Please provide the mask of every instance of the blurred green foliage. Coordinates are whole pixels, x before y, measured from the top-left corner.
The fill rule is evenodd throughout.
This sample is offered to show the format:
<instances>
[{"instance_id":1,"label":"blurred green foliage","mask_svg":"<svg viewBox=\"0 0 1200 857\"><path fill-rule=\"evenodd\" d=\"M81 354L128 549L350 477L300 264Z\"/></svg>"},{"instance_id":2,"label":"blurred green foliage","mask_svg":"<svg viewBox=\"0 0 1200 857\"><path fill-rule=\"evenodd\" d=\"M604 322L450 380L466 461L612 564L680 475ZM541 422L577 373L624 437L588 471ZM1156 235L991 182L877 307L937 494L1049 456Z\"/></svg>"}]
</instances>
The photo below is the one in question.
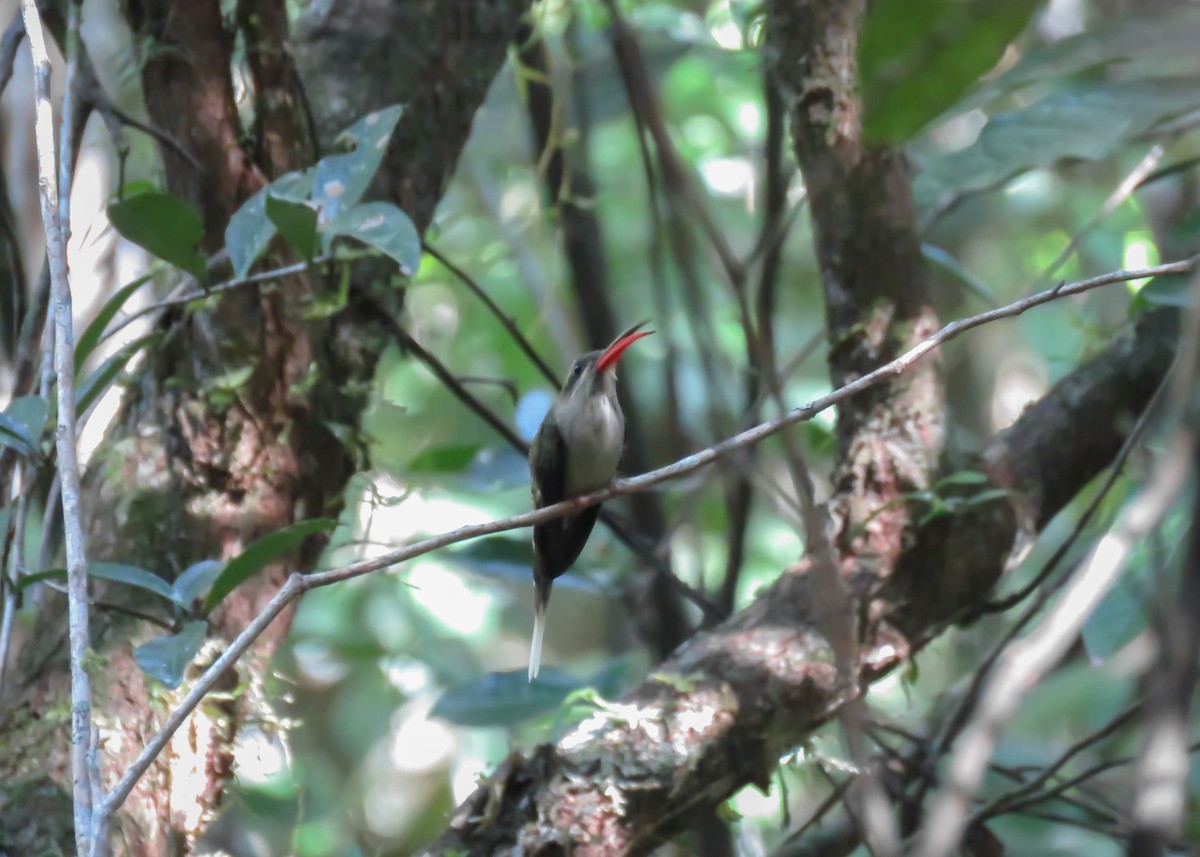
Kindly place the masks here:
<instances>
[{"instance_id":1,"label":"blurred green foliage","mask_svg":"<svg viewBox=\"0 0 1200 857\"><path fill-rule=\"evenodd\" d=\"M443 828L453 808L510 750L550 739L597 710L646 671L650 661L636 636L630 582L642 569L621 543L601 527L576 568L556 586L543 679L531 687L523 678L531 616L528 533L510 533L427 555L399 568L309 593L273 670L283 718L243 737L237 749L239 784L214 832L248 854L411 854ZM1115 193L1133 169L1147 165L1146 192L1192 175L1200 152L1184 118L1200 106L1200 9L1183 3L1106 19L1099 2L993 4L890 0L871 5L859 54L869 135L905 147L914 165L914 189L937 310L948 321L1058 281L1154 262L1162 235L1145 194ZM581 99L559 142L585 159L599 192L587 203L602 225L614 306L621 323L650 316L659 334L622 362L636 410L649 427L680 421L687 449L654 432L646 440L650 463L660 465L717 440L743 422L745 342L735 297L702 243L697 277L703 312L673 265L660 266L636 128L606 34L607 13L597 0L546 0L535 14L555 56L555 84ZM447 268L420 254L414 230L400 210L366 202L323 224L314 212L333 180L357 203L378 163L371 146L390 135L400 108L389 108L380 127L361 122L348 132L360 146L279 180L246 205L229 227L229 250L240 275L248 271L277 230L309 257L346 233L416 272L403 287L406 328L526 441L530 440L553 392L489 312ZM364 428L374 469L355 478L324 567L377 553L417 536L524 511L529 505L527 465L420 363L394 349L381 364ZM672 137L726 242L745 257L760 240L766 107L763 88L761 4L747 0L696 2L622 2L641 42ZM475 278L555 368L598 343L584 342L553 210L548 210L515 69L498 78L426 239ZM953 449L968 454L1147 305L1180 302L1177 285L1164 281L1088 293L976 331L944 350ZM1080 657L1039 688L1007 732L996 761L1003 768L1042 764L1125 709L1135 692L1128 654L1146 625L1146 596L1187 521L1181 513L1160 544L1144 549L1089 624ZM819 277L799 179L792 176L788 205L798 213L785 238L774 321L777 364L791 367L782 397L792 407L826 391ZM910 672L874 685L868 701L880 715L918 735L951 704L1010 619L993 615L933 642ZM845 755L834 729L826 729L786 759L770 795L747 789L729 802L735 840L744 854L764 853L823 800ZM716 590L724 572L730 519L719 467L659 489L675 571L692 586ZM793 493L777 440L770 440L752 466L756 493L736 602L742 606L803 551ZM198 219L149 190L110 207L114 225L128 238L197 275ZM1080 826L1009 814L994 825L1012 853L1117 854L1111 841ZM23 401L0 415L0 443L32 456L42 447L47 403ZM195 621L171 642L140 650L159 679L176 682L198 644ZM825 491L834 413L794 431ZM212 586L208 607L255 569L235 562L199 570L190 603ZM922 497L936 516L996 497L972 497L967 473ZM1027 582L1071 526L1070 509L1051 525L1006 587ZM1128 486L1123 480L1075 550L1082 551L1118 510ZM1116 740L1081 756L1065 774L1134 749ZM1008 785L1000 768L986 786L996 794ZM1120 771L1098 787L1121 787ZM628 518L627 501L610 507Z\"/></svg>"}]
</instances>

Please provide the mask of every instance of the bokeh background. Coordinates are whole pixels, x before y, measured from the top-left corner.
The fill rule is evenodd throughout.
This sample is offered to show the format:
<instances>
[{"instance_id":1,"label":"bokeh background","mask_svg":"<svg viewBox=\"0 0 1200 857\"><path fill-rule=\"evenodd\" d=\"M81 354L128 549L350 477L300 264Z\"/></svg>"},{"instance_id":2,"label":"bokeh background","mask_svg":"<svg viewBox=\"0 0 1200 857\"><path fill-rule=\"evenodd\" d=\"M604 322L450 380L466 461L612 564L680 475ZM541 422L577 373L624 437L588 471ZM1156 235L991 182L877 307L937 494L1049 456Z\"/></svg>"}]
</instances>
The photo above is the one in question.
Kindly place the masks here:
<instances>
[{"instance_id":1,"label":"bokeh background","mask_svg":"<svg viewBox=\"0 0 1200 857\"><path fill-rule=\"evenodd\" d=\"M433 553L394 569L306 595L268 680L278 701L275 714L238 739L236 788L204 846L242 856L412 854L444 828L451 811L511 751L553 739L654 667L634 621L643 564L609 531L599 526L576 568L554 587L543 678L529 686L524 676L531 619L528 531L510 532ZM1035 5L1029 24L985 78L908 145L936 304L944 320L969 315L1065 280L1154 263L1190 245L1200 220L1187 214L1199 151L1193 126L1200 103L1200 4L1054 0ZM608 16L595 0L544 0L534 13L560 76L575 94L561 133L574 152L585 152L609 270L610 299L622 325L650 317L657 335L632 348L621 365L650 466L662 465L736 432L746 421L746 347L736 299L710 247L693 239L694 273L682 274L652 216L638 133L604 27ZM526 462L397 344L379 368L363 435L372 467L353 478L323 569L382 553L415 537L522 512L530 505ZM526 100L531 71L513 53L491 91L426 240L479 284L560 374L590 343L564 265L560 229L533 152ZM701 201L731 248L744 259L762 239L768 122L758 3L746 1L621 3L642 44L671 135ZM975 452L1069 369L1128 328L1148 305L1181 301L1178 284L1136 282L1096 291L976 330L945 348L952 456ZM1144 547L1087 628L1083 652L1037 689L1006 734L996 762L1015 769L1051 758L1127 706L1147 657L1147 597L1177 538ZM741 605L804 551L795 495L775 439L757 454L658 487L667 527L661 546L679 577L701 591L719 590L728 558L730 468L749 467L755 491L735 604ZM403 295L407 330L528 442L555 392L484 305L448 267L427 255ZM103 214L119 182L155 181L160 169L151 143L137 134L121 171L99 120L92 121L74 189L71 254L81 323L120 285L155 267L146 253L116 236ZM828 390L820 292L802 183L786 153L787 216L774 314L776 360L787 371L782 400L795 407ZM787 758L769 794L750 787L729 800L726 815L739 854L768 854L824 800L848 756L831 726ZM873 685L867 701L881 721L918 734L966 681L1008 620L998 615L942 636L905 671ZM113 98L136 115L142 109L120 13L104 0L84 4L84 32ZM1012 814L995 823L1014 854L1118 854L1114 841L1079 824ZM28 85L9 85L3 99L8 190L21 223L37 222ZM833 411L794 431L823 494L831 458ZM1056 520L1005 585L1014 589L1030 576L1075 521L1077 505ZM1082 553L1123 504L1131 480L1121 480L1074 551ZM95 451L120 398L118 388L91 415L84 438L85 455ZM1077 769L1126 756L1136 748L1132 738L1081 754ZM1117 766L1092 786L1100 798L1125 786L1127 771ZM109 353L141 334L133 324L108 344ZM703 844L683 839L670 850L701 853ZM616 499L608 507L628 520L630 504ZM1166 532L1180 534L1187 522L1181 510ZM905 15L923 27L917 2ZM22 53L15 80L29 78ZM899 731L880 737L903 747Z\"/></svg>"}]
</instances>

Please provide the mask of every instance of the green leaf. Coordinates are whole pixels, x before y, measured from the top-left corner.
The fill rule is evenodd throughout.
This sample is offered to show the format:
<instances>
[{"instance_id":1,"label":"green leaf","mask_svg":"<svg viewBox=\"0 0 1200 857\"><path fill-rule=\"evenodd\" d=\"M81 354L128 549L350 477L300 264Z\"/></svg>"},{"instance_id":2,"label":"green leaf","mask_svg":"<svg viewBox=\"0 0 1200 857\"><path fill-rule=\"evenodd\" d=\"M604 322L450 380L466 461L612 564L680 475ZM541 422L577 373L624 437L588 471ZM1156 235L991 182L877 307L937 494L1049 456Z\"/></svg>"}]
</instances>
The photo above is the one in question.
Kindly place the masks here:
<instances>
[{"instance_id":1,"label":"green leaf","mask_svg":"<svg viewBox=\"0 0 1200 857\"><path fill-rule=\"evenodd\" d=\"M85 362L97 346L106 328L132 294L152 279L151 275L145 275L124 286L111 297L77 340L74 358L74 366L76 374L80 372Z\"/></svg>"},{"instance_id":2,"label":"green leaf","mask_svg":"<svg viewBox=\"0 0 1200 857\"><path fill-rule=\"evenodd\" d=\"M1130 642L1146 627L1148 615L1147 597L1149 593L1147 582L1131 568L1127 568L1085 622L1081 635L1082 641L1090 659L1095 663L1102 663Z\"/></svg>"},{"instance_id":3,"label":"green leaf","mask_svg":"<svg viewBox=\"0 0 1200 857\"><path fill-rule=\"evenodd\" d=\"M1009 498L1013 496L1013 490L1005 488L994 488L975 493L963 499L966 506L976 506Z\"/></svg>"},{"instance_id":4,"label":"green leaf","mask_svg":"<svg viewBox=\"0 0 1200 857\"><path fill-rule=\"evenodd\" d=\"M84 414L105 391L134 355L138 351L151 340L158 337L159 333L152 333L127 344L108 358L76 388L76 406L78 414Z\"/></svg>"},{"instance_id":5,"label":"green leaf","mask_svg":"<svg viewBox=\"0 0 1200 857\"><path fill-rule=\"evenodd\" d=\"M1084 31L1070 37L1031 46L1017 64L996 79L988 88L994 93L1007 92L1024 85L1057 78L1061 79L1080 71L1120 62L1130 68L1132 60L1152 60L1148 67L1159 67L1173 58L1191 62L1195 56L1195 46L1200 40L1200 8L1194 4L1133 4L1122 14L1107 14L1089 22Z\"/></svg>"},{"instance_id":6,"label":"green leaf","mask_svg":"<svg viewBox=\"0 0 1200 857\"><path fill-rule=\"evenodd\" d=\"M0 413L0 446L9 447L23 454L34 457L40 456L41 452L36 440L30 433L27 427L6 413Z\"/></svg>"},{"instance_id":7,"label":"green leaf","mask_svg":"<svg viewBox=\"0 0 1200 857\"><path fill-rule=\"evenodd\" d=\"M1153 305L1162 306L1188 307L1191 302L1191 277L1183 275L1167 275L1153 278L1137 292L1138 303L1143 302Z\"/></svg>"},{"instance_id":8,"label":"green leaf","mask_svg":"<svg viewBox=\"0 0 1200 857\"><path fill-rule=\"evenodd\" d=\"M33 442L40 451L40 441L46 429L46 423L49 411L49 404L46 399L39 396L22 396L13 399L3 413L24 428L28 436Z\"/></svg>"},{"instance_id":9,"label":"green leaf","mask_svg":"<svg viewBox=\"0 0 1200 857\"><path fill-rule=\"evenodd\" d=\"M735 823L741 820L743 816L727 801L718 805L715 814L721 821L728 823Z\"/></svg>"},{"instance_id":10,"label":"green leaf","mask_svg":"<svg viewBox=\"0 0 1200 857\"><path fill-rule=\"evenodd\" d=\"M877 0L869 5L859 41L859 64L864 106L864 137L874 142L902 143L951 106L997 63L1009 43L1023 30L1038 3L1034 0L1010 0L1000 3L983 0Z\"/></svg>"},{"instance_id":11,"label":"green leaf","mask_svg":"<svg viewBox=\"0 0 1200 857\"><path fill-rule=\"evenodd\" d=\"M460 444L454 445L431 447L422 451L411 460L406 471L411 474L432 473L443 474L449 472L457 473L466 470L481 448L479 444Z\"/></svg>"},{"instance_id":12,"label":"green leaf","mask_svg":"<svg viewBox=\"0 0 1200 857\"><path fill-rule=\"evenodd\" d=\"M984 485L990 483L990 478L984 473L978 471L968 470L963 470L954 472L943 478L938 480L936 484L938 490L947 486L967 486Z\"/></svg>"},{"instance_id":13,"label":"green leaf","mask_svg":"<svg viewBox=\"0 0 1200 857\"><path fill-rule=\"evenodd\" d=\"M210 559L201 561L190 566L176 578L172 587L172 599L182 606L189 607L197 600L207 593L215 580L219 577L225 566L224 562L214 559Z\"/></svg>"},{"instance_id":14,"label":"green leaf","mask_svg":"<svg viewBox=\"0 0 1200 857\"><path fill-rule=\"evenodd\" d=\"M124 200L140 194L159 192L160 188L152 181L144 179L127 181L121 185L117 193L118 200Z\"/></svg>"},{"instance_id":15,"label":"green leaf","mask_svg":"<svg viewBox=\"0 0 1200 857\"><path fill-rule=\"evenodd\" d=\"M928 261L942 268L959 280L968 291L990 306L998 306L1000 302L996 298L986 283L962 265L960 261L948 252L934 245L923 243L921 247L923 256Z\"/></svg>"},{"instance_id":16,"label":"green leaf","mask_svg":"<svg viewBox=\"0 0 1200 857\"><path fill-rule=\"evenodd\" d=\"M313 191L314 169L309 168L303 171L295 171L285 174L274 181L267 187L271 196L290 202L305 202L309 200Z\"/></svg>"},{"instance_id":17,"label":"green leaf","mask_svg":"<svg viewBox=\"0 0 1200 857\"><path fill-rule=\"evenodd\" d=\"M571 675L552 668L543 668L538 678L531 683L524 669L512 671L486 674L476 681L447 691L437 700L431 711L431 716L439 717L457 725L480 727L503 727L512 726L556 709L569 694L582 688L582 683Z\"/></svg>"},{"instance_id":18,"label":"green leaf","mask_svg":"<svg viewBox=\"0 0 1200 857\"><path fill-rule=\"evenodd\" d=\"M1102 663L1143 632L1147 625L1156 588L1162 587L1164 578L1173 581L1174 575L1166 575L1165 570L1176 568L1183 546L1189 543L1191 512L1184 503L1177 503L1165 515L1158 534L1138 542L1132 549L1121 575L1086 620L1081 636L1088 655L1094 663Z\"/></svg>"},{"instance_id":19,"label":"green leaf","mask_svg":"<svg viewBox=\"0 0 1200 857\"><path fill-rule=\"evenodd\" d=\"M951 508L940 498L935 498L929 503L929 508L921 517L918 522L918 526L923 526L941 517L951 514Z\"/></svg>"},{"instance_id":20,"label":"green leaf","mask_svg":"<svg viewBox=\"0 0 1200 857\"><path fill-rule=\"evenodd\" d=\"M994 186L1032 168L1049 166L1066 158L1097 160L1107 157L1129 139L1146 133L1161 121L1200 105L1200 91L1192 78L1174 77L1085 84L1049 96L1028 106L990 117L973 144L954 153L927 161L914 182L914 195L922 209L942 204L959 194Z\"/></svg>"},{"instance_id":21,"label":"green leaf","mask_svg":"<svg viewBox=\"0 0 1200 857\"><path fill-rule=\"evenodd\" d=\"M223 570L213 583L205 604L205 612L210 611L238 586L260 571L277 558L294 550L309 536L334 529L338 525L334 519L314 519L296 523L264 536L251 544L239 555L228 562Z\"/></svg>"},{"instance_id":22,"label":"green leaf","mask_svg":"<svg viewBox=\"0 0 1200 857\"><path fill-rule=\"evenodd\" d=\"M261 255L265 252L276 232L274 225L267 219L265 208L268 189L264 187L247 199L232 216L225 232L225 243L236 278L244 278Z\"/></svg>"},{"instance_id":23,"label":"green leaf","mask_svg":"<svg viewBox=\"0 0 1200 857\"><path fill-rule=\"evenodd\" d=\"M236 278L243 278L267 249L276 232L275 226L267 216L266 201L268 193L280 199L295 202L303 202L311 192L313 173L311 168L302 172L293 172L285 174L247 199L232 217L225 233L225 241Z\"/></svg>"},{"instance_id":24,"label":"green leaf","mask_svg":"<svg viewBox=\"0 0 1200 857\"><path fill-rule=\"evenodd\" d=\"M301 317L307 320L323 319L331 317L342 311L348 304L352 265L341 265L338 285L335 290L324 291L312 297L312 303L301 310ZM316 376L312 378L315 383Z\"/></svg>"},{"instance_id":25,"label":"green leaf","mask_svg":"<svg viewBox=\"0 0 1200 857\"><path fill-rule=\"evenodd\" d=\"M255 368L250 365L236 367L207 380L204 385L204 390L209 403L215 408L219 409L227 407L237 400L238 392L249 380L253 374Z\"/></svg>"},{"instance_id":26,"label":"green leaf","mask_svg":"<svg viewBox=\"0 0 1200 857\"><path fill-rule=\"evenodd\" d=\"M20 592L34 584L49 580L59 579L65 580L67 573L65 568L56 568L19 576L14 587L15 592Z\"/></svg>"},{"instance_id":27,"label":"green leaf","mask_svg":"<svg viewBox=\"0 0 1200 857\"><path fill-rule=\"evenodd\" d=\"M244 365L229 370L209 379L205 385L207 389L235 392L241 388L249 380L253 373L254 367L250 365Z\"/></svg>"},{"instance_id":28,"label":"green leaf","mask_svg":"<svg viewBox=\"0 0 1200 857\"><path fill-rule=\"evenodd\" d=\"M169 600L174 600L173 594L170 584L160 576L141 568L127 564L102 562L89 564L87 569L89 577L133 586L160 595Z\"/></svg>"},{"instance_id":29,"label":"green leaf","mask_svg":"<svg viewBox=\"0 0 1200 857\"><path fill-rule=\"evenodd\" d=\"M110 205L108 209L109 220L119 234L161 259L192 274L202 282L206 280L206 262L204 254L197 248L204 235L203 223L198 213L185 201L168 193L156 191L135 195Z\"/></svg>"},{"instance_id":30,"label":"green leaf","mask_svg":"<svg viewBox=\"0 0 1200 857\"><path fill-rule=\"evenodd\" d=\"M311 261L318 249L317 225L317 211L306 203L287 200L279 197L272 193L268 193L265 204L266 216L288 244L306 262Z\"/></svg>"},{"instance_id":31,"label":"green leaf","mask_svg":"<svg viewBox=\"0 0 1200 857\"><path fill-rule=\"evenodd\" d=\"M342 212L358 203L369 186L386 152L388 143L403 111L400 105L386 107L365 116L341 133L337 139L340 144L353 147L352 151L327 156L319 161L315 168L312 198L318 203L323 225L337 219Z\"/></svg>"},{"instance_id":32,"label":"green leaf","mask_svg":"<svg viewBox=\"0 0 1200 857\"><path fill-rule=\"evenodd\" d=\"M182 681L184 673L204 643L207 631L207 623L198 620L187 623L178 634L155 637L137 647L134 652L139 667L149 676L157 680L170 689L176 689Z\"/></svg>"},{"instance_id":33,"label":"green leaf","mask_svg":"<svg viewBox=\"0 0 1200 857\"><path fill-rule=\"evenodd\" d=\"M351 237L378 250L396 261L405 276L412 276L419 267L421 259L421 246L419 234L409 217L394 204L383 202L367 202L344 210L326 227L326 235L330 238L337 235Z\"/></svg>"}]
</instances>

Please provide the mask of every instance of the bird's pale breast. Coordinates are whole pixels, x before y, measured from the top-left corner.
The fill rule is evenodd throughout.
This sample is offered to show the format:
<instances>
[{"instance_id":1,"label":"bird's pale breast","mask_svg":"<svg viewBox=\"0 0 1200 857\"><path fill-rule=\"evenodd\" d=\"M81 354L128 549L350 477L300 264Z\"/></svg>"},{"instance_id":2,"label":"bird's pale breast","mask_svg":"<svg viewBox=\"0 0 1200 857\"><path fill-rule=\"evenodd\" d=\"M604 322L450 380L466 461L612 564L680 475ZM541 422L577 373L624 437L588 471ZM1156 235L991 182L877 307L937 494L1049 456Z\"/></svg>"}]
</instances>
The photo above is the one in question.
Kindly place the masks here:
<instances>
[{"instance_id":1,"label":"bird's pale breast","mask_svg":"<svg viewBox=\"0 0 1200 857\"><path fill-rule=\"evenodd\" d=\"M584 418L570 420L565 429L564 442L570 451L565 487L568 496L591 492L607 485L614 475L623 450L624 440L624 428L623 417L614 399L607 396L598 396L588 401L589 412Z\"/></svg>"}]
</instances>

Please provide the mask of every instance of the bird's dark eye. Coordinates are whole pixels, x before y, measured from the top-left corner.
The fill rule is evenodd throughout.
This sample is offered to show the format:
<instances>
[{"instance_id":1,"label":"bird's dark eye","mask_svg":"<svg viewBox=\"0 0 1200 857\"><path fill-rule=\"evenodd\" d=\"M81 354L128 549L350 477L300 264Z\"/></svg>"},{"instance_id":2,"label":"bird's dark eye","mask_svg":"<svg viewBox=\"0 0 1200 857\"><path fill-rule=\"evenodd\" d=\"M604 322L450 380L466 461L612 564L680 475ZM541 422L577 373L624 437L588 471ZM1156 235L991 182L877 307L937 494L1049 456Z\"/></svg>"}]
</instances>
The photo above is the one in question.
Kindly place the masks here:
<instances>
[{"instance_id":1,"label":"bird's dark eye","mask_svg":"<svg viewBox=\"0 0 1200 857\"><path fill-rule=\"evenodd\" d=\"M571 372L572 378L577 379L582 375L584 368L584 362L578 360L573 364Z\"/></svg>"}]
</instances>

